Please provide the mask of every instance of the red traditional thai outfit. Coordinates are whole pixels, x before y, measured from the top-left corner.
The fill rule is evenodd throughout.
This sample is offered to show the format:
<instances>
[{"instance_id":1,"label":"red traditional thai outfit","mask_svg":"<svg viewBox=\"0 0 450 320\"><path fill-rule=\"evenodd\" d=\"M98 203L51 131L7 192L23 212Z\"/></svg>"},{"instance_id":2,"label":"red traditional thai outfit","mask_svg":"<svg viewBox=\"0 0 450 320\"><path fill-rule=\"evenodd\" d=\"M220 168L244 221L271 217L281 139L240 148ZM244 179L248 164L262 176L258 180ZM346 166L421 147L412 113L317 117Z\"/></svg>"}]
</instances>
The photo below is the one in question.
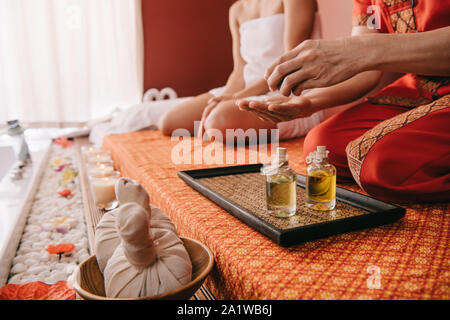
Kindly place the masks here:
<instances>
[{"instance_id":1,"label":"red traditional thai outfit","mask_svg":"<svg viewBox=\"0 0 450 320\"><path fill-rule=\"evenodd\" d=\"M335 115L322 123L311 131L305 139L304 154L306 156L319 145L326 145L330 151L330 161L338 168L338 176L344 180L353 178L367 193L383 200L395 202L450 202L450 77L429 77L410 74L406 74L364 102ZM404 33L429 31L450 25L450 1L408 0L354 0L353 25L365 26L376 23L381 33Z\"/></svg>"}]
</instances>

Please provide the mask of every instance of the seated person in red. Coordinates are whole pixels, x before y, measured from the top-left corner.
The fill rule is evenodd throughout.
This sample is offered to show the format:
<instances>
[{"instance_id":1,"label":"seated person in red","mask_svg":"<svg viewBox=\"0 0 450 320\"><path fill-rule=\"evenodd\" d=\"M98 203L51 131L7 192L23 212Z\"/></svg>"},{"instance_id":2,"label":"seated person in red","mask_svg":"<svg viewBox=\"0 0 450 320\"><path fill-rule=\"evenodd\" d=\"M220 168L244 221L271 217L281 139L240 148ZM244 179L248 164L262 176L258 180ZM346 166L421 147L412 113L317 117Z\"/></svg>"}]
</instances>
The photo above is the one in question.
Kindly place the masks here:
<instances>
[{"instance_id":1,"label":"seated person in red","mask_svg":"<svg viewBox=\"0 0 450 320\"><path fill-rule=\"evenodd\" d=\"M334 40L308 40L281 57L267 70L266 78L272 91L282 82L280 91L285 97L275 97L260 101L237 101L239 109L252 111L276 122L308 116L318 111L358 99L376 86L383 71L405 73L402 77L362 103L336 114L310 131L305 140L304 157L319 145L326 145L330 152L330 160L337 168L341 181L353 178L366 192L378 198L394 202L450 202L450 1L371 0L354 0L353 27L352 37ZM303 90L316 88L302 96L298 96Z\"/></svg>"}]
</instances>

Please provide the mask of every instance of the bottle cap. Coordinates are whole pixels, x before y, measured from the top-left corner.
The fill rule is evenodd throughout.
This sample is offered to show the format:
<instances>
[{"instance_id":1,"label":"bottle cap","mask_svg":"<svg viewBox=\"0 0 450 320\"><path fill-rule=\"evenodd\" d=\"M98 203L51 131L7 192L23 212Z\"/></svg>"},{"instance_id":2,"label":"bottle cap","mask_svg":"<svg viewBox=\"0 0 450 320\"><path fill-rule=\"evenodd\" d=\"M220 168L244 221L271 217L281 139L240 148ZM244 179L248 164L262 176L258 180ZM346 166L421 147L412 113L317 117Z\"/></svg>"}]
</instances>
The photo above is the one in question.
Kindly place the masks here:
<instances>
[{"instance_id":1,"label":"bottle cap","mask_svg":"<svg viewBox=\"0 0 450 320\"><path fill-rule=\"evenodd\" d=\"M286 148L282 148L278 147L275 156L274 156L270 165L264 165L261 169L261 173L265 175L272 174L274 174L281 166L289 164L288 163L288 156L286 152Z\"/></svg>"},{"instance_id":2,"label":"bottle cap","mask_svg":"<svg viewBox=\"0 0 450 320\"><path fill-rule=\"evenodd\" d=\"M286 159L286 148L282 148L278 147L277 150L277 154L276 158L277 157L279 161L285 161Z\"/></svg>"},{"instance_id":3,"label":"bottle cap","mask_svg":"<svg viewBox=\"0 0 450 320\"><path fill-rule=\"evenodd\" d=\"M306 159L307 164L314 163L320 163L324 160L329 158L328 157L329 152L326 148L326 146L317 146L316 150L311 152Z\"/></svg>"},{"instance_id":4,"label":"bottle cap","mask_svg":"<svg viewBox=\"0 0 450 320\"><path fill-rule=\"evenodd\" d=\"M326 146L317 146L316 157L316 161L319 162L323 161L323 160L328 158L329 151L326 148Z\"/></svg>"}]
</instances>

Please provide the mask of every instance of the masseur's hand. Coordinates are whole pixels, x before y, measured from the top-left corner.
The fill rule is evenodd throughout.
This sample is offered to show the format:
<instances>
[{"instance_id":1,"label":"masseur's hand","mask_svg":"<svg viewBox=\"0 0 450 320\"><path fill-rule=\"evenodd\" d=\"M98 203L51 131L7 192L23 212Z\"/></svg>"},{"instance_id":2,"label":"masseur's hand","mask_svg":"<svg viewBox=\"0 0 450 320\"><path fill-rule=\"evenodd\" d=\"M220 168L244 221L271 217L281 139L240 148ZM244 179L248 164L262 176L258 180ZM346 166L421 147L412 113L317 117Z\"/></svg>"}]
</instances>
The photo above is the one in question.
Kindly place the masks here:
<instances>
[{"instance_id":1,"label":"masseur's hand","mask_svg":"<svg viewBox=\"0 0 450 320\"><path fill-rule=\"evenodd\" d=\"M275 123L283 122L293 120L293 119L307 117L313 114L315 111L310 100L303 96L295 97L273 96L260 101L256 100L237 100L236 105L243 111L247 111L254 112L257 116L263 120Z\"/></svg>"},{"instance_id":2,"label":"masseur's hand","mask_svg":"<svg viewBox=\"0 0 450 320\"><path fill-rule=\"evenodd\" d=\"M268 68L265 77L271 90L276 91L281 82L280 91L283 95L288 96L293 92L296 95L300 95L303 90L307 89L327 87L340 83L352 77L361 71L361 64L358 57L359 48L353 48L354 43L345 38L336 40L307 40L303 42L297 47L283 55Z\"/></svg>"}]
</instances>

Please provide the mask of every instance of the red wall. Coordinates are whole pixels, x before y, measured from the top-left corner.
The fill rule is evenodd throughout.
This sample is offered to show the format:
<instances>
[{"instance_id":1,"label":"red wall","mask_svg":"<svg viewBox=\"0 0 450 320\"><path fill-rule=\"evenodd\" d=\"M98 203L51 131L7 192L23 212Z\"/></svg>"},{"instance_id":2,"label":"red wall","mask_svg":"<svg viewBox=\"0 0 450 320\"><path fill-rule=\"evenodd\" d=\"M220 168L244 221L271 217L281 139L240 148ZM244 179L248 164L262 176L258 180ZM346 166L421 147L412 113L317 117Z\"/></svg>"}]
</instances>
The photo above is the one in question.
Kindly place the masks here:
<instances>
[{"instance_id":1,"label":"red wall","mask_svg":"<svg viewBox=\"0 0 450 320\"><path fill-rule=\"evenodd\" d=\"M145 52L144 75L144 83L145 89L171 87L175 89L180 97L196 95L225 84L227 78L232 69L232 43L228 19L228 9L235 0L142 0Z\"/></svg>"}]
</instances>

